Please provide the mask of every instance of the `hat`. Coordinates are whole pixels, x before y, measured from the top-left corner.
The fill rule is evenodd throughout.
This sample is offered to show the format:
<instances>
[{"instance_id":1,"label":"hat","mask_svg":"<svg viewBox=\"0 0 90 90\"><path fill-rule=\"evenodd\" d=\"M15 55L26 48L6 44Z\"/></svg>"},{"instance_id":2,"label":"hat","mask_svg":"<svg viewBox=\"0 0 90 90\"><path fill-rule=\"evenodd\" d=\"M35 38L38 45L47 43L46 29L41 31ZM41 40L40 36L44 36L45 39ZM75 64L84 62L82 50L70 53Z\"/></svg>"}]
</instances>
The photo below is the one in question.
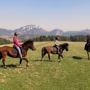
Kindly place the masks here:
<instances>
[{"instance_id":1,"label":"hat","mask_svg":"<svg viewBox=\"0 0 90 90\"><path fill-rule=\"evenodd\" d=\"M17 31L16 33L15 31L14 35L18 35Z\"/></svg>"}]
</instances>

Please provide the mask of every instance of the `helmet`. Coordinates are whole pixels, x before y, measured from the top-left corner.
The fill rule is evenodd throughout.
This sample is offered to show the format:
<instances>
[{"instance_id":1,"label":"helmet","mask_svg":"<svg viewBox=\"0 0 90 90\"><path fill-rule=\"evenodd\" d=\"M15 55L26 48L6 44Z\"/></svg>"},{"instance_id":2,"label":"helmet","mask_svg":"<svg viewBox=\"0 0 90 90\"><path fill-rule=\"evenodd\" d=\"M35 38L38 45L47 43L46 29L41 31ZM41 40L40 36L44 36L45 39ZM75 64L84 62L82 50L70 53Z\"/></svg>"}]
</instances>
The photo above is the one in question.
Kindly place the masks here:
<instances>
[{"instance_id":1,"label":"helmet","mask_svg":"<svg viewBox=\"0 0 90 90\"><path fill-rule=\"evenodd\" d=\"M16 36L19 34L16 32L13 34Z\"/></svg>"}]
</instances>

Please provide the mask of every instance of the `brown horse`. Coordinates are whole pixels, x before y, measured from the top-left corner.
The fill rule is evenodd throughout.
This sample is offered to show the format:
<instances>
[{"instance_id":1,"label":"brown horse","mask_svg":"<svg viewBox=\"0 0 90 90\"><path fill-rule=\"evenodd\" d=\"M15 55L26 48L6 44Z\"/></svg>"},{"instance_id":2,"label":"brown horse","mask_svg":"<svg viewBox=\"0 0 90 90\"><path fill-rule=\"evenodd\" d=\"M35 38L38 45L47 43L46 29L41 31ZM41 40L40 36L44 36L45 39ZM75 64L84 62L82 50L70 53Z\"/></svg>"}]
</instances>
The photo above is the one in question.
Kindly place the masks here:
<instances>
[{"instance_id":1,"label":"brown horse","mask_svg":"<svg viewBox=\"0 0 90 90\"><path fill-rule=\"evenodd\" d=\"M50 53L53 54L58 54L58 59L60 59L60 55L63 59L63 55L62 54L64 50L68 51L68 48L69 44L67 43L63 43L65 44L60 44L59 47L59 54L57 48L54 46L49 46L43 47L41 53L42 51L42 56L41 61L45 55L48 54L48 57L50 61Z\"/></svg>"},{"instance_id":2,"label":"brown horse","mask_svg":"<svg viewBox=\"0 0 90 90\"><path fill-rule=\"evenodd\" d=\"M6 57L9 56L15 58L19 58L18 50L17 52L15 49L15 48L8 46L2 46L4 47L0 47L0 59L2 59L3 66L5 67L5 65ZM28 66L28 59L26 58L27 52L29 49L30 47L31 50L35 50L35 49L34 45L33 40L28 40L21 45L22 47L22 54L23 58L21 59L20 60L20 65L22 62L22 60L25 60L27 64L25 65Z\"/></svg>"}]
</instances>

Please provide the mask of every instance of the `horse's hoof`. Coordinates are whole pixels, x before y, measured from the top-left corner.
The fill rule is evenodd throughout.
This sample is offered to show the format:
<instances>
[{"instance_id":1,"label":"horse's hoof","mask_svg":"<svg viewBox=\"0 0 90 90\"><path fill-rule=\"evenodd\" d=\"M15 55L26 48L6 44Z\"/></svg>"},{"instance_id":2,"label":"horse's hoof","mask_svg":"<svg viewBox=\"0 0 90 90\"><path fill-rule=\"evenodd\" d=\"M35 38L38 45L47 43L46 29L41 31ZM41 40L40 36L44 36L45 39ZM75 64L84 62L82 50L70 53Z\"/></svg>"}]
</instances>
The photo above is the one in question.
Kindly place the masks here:
<instances>
[{"instance_id":1,"label":"horse's hoof","mask_svg":"<svg viewBox=\"0 0 90 90\"><path fill-rule=\"evenodd\" d=\"M18 66L17 64L17 68L21 68L22 67L20 63Z\"/></svg>"},{"instance_id":2,"label":"horse's hoof","mask_svg":"<svg viewBox=\"0 0 90 90\"><path fill-rule=\"evenodd\" d=\"M49 62L52 62L52 60L49 60Z\"/></svg>"},{"instance_id":3,"label":"horse's hoof","mask_svg":"<svg viewBox=\"0 0 90 90\"><path fill-rule=\"evenodd\" d=\"M61 60L58 60L58 62L61 62Z\"/></svg>"},{"instance_id":4,"label":"horse's hoof","mask_svg":"<svg viewBox=\"0 0 90 90\"><path fill-rule=\"evenodd\" d=\"M26 67L29 67L31 65L27 64L26 63Z\"/></svg>"},{"instance_id":5,"label":"horse's hoof","mask_svg":"<svg viewBox=\"0 0 90 90\"><path fill-rule=\"evenodd\" d=\"M4 65L4 69L7 69L6 65L5 67Z\"/></svg>"}]
</instances>

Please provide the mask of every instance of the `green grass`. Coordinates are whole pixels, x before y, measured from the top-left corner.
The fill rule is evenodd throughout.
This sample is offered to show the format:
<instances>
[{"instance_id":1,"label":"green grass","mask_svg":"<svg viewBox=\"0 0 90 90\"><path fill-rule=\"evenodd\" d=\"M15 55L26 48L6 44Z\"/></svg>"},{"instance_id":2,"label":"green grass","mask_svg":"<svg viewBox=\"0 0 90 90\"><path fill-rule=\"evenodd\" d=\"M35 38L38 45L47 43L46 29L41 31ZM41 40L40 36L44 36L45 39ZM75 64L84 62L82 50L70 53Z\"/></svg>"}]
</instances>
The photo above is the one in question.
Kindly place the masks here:
<instances>
[{"instance_id":1,"label":"green grass","mask_svg":"<svg viewBox=\"0 0 90 90\"><path fill-rule=\"evenodd\" d=\"M26 70L25 65L26 64L23 60L22 67L24 68L8 67L7 68L7 69L0 67L0 90L90 90L90 61L88 60L87 59L87 55L85 51L84 50L84 44L86 43L80 42L69 42L69 50L68 52L64 52L64 57L60 63L58 62L57 55L51 55L51 58L52 62L49 62L47 56L44 57L43 61L39 61L41 58L41 49L43 46L52 45L53 45L53 42L36 42L35 45L37 49L36 51L29 51L27 57L29 59L29 63L30 65ZM13 64L15 65L19 63L19 59L15 59L8 57L6 63L7 64ZM0 66L2 64L1 60L0 62ZM61 43L63 43L62 41Z\"/></svg>"}]
</instances>

